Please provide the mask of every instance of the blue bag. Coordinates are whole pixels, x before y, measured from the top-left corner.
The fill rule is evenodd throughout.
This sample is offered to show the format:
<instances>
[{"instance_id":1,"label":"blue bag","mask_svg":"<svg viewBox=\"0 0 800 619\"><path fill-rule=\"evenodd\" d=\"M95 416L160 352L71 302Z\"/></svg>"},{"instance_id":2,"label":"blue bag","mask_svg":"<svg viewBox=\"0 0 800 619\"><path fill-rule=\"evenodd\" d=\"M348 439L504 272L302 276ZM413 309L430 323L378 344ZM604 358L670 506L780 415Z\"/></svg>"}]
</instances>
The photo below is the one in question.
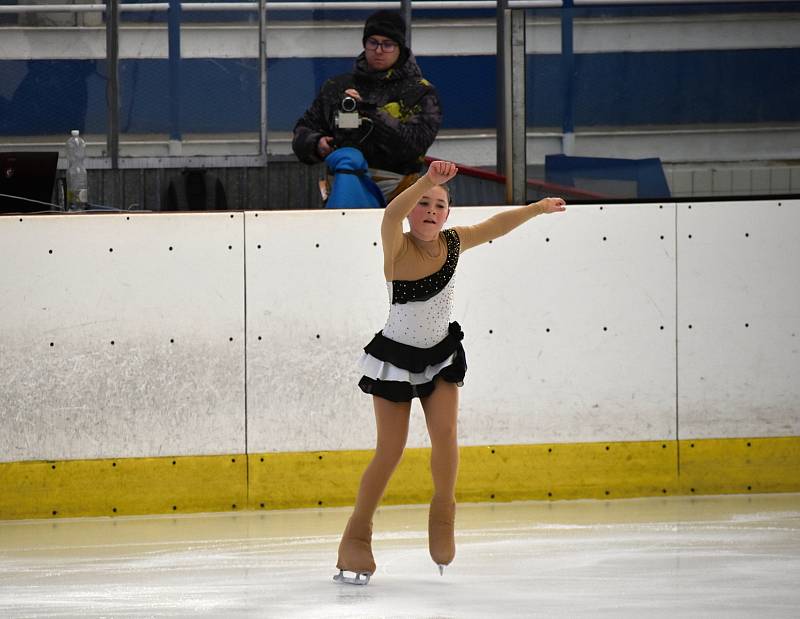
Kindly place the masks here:
<instances>
[{"instance_id":1,"label":"blue bag","mask_svg":"<svg viewBox=\"0 0 800 619\"><path fill-rule=\"evenodd\" d=\"M332 185L325 207L335 209L362 208L382 208L386 206L384 197L380 189L369 175L367 163L361 151L352 147L343 147L335 150L326 157L325 162L333 178Z\"/></svg>"}]
</instances>

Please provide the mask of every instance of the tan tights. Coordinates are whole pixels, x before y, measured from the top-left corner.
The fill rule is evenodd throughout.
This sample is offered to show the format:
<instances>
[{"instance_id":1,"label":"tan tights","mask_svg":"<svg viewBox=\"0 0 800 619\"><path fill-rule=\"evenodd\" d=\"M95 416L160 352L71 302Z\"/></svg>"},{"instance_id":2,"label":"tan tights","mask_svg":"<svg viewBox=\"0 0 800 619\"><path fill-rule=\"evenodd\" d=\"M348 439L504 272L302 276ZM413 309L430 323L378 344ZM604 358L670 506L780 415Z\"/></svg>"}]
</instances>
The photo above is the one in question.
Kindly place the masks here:
<instances>
[{"instance_id":1,"label":"tan tights","mask_svg":"<svg viewBox=\"0 0 800 619\"><path fill-rule=\"evenodd\" d=\"M373 395L377 432L377 437L375 454L362 476L354 510L351 519L352 526L366 531L382 497L389 481L402 456L407 440L411 402L396 403ZM455 487L459 460L457 438L458 386L438 379L432 395L421 399L431 443L431 471L434 487L434 495L432 504L450 506L454 509ZM434 557L435 561L448 564L452 557L441 560Z\"/></svg>"}]
</instances>

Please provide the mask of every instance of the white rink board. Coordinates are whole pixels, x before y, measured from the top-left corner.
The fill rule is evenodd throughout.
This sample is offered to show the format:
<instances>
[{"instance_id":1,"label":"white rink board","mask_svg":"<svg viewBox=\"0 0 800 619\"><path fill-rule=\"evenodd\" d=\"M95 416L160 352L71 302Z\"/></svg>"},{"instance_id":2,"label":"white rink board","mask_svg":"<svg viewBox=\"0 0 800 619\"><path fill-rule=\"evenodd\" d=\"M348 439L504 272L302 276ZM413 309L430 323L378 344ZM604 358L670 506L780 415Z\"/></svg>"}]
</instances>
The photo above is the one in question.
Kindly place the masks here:
<instances>
[{"instance_id":1,"label":"white rink board","mask_svg":"<svg viewBox=\"0 0 800 619\"><path fill-rule=\"evenodd\" d=\"M538 217L503 238L465 252L458 269L457 314L466 334L465 343L469 369L461 400L460 433L465 444L664 440L676 438L675 396L674 275L674 205L572 206L564 213ZM451 225L469 224L486 218L494 209L463 209L452 216Z\"/></svg>"},{"instance_id":2,"label":"white rink board","mask_svg":"<svg viewBox=\"0 0 800 619\"><path fill-rule=\"evenodd\" d=\"M674 210L673 205L629 205L603 207L571 207L568 213L537 218L503 238L465 253L456 276L456 318L463 325L469 369L461 396L460 439L463 444L491 444L617 440L675 439ZM362 348L384 324L388 307L379 237L380 211L274 212L247 215L248 391L248 447L250 452L367 449L375 445L371 398L359 392L356 362ZM486 218L499 208L454 208L448 226L467 225ZM427 446L426 431L420 408L415 404L408 445Z\"/></svg>"},{"instance_id":3,"label":"white rink board","mask_svg":"<svg viewBox=\"0 0 800 619\"><path fill-rule=\"evenodd\" d=\"M360 375L356 364L364 346L385 323L389 303L382 267L382 252L379 229L383 211L357 209L346 211L332 210L246 213L247 279L247 359L248 451L254 453L272 451L335 450L374 447L374 422L371 397L362 393L357 386ZM413 423L408 444L419 444L424 438L424 424Z\"/></svg>"},{"instance_id":4,"label":"white rink board","mask_svg":"<svg viewBox=\"0 0 800 619\"><path fill-rule=\"evenodd\" d=\"M0 394L0 461L236 453L243 451L244 417L244 345L243 214L122 214L0 217L0 333L2 390Z\"/></svg>"},{"instance_id":5,"label":"white rink board","mask_svg":"<svg viewBox=\"0 0 800 619\"><path fill-rule=\"evenodd\" d=\"M678 206L678 305L678 368L680 437L705 438L726 437L800 436L800 200L768 200L758 202L682 204Z\"/></svg>"},{"instance_id":6,"label":"white rink board","mask_svg":"<svg viewBox=\"0 0 800 619\"><path fill-rule=\"evenodd\" d=\"M384 325L388 307L379 234L381 211L336 211L98 215L0 217L0 461L189 455L373 448L374 428L371 398L358 390L357 360L365 343ZM459 439L465 445L725 437L797 436L800 426L800 201L719 203L570 206L566 213L536 218L508 236L464 253L457 274L455 319L463 325L469 368L461 396ZM469 225L498 211L498 207L454 208L448 225ZM408 445L425 446L429 443L420 406L415 404Z\"/></svg>"}]
</instances>

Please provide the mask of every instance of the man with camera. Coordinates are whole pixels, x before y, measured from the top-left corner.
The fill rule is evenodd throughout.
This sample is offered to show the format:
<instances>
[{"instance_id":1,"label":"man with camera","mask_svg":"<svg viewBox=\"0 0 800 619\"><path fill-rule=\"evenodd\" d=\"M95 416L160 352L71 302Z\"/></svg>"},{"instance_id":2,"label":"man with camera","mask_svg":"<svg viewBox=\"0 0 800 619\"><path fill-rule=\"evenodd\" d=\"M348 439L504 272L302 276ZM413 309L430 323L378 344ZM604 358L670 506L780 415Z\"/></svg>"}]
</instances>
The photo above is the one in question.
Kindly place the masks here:
<instances>
[{"instance_id":1,"label":"man with camera","mask_svg":"<svg viewBox=\"0 0 800 619\"><path fill-rule=\"evenodd\" d=\"M327 80L311 106L297 122L294 129L293 150L301 161L311 164L321 162L336 148L348 146L360 150L369 165L370 174L381 190L387 202L418 178L426 152L435 139L441 123L441 111L437 93L433 85L424 79L410 49L405 44L406 24L397 12L382 10L374 13L366 20L362 40L364 50L356 59L354 71Z\"/></svg>"}]
</instances>

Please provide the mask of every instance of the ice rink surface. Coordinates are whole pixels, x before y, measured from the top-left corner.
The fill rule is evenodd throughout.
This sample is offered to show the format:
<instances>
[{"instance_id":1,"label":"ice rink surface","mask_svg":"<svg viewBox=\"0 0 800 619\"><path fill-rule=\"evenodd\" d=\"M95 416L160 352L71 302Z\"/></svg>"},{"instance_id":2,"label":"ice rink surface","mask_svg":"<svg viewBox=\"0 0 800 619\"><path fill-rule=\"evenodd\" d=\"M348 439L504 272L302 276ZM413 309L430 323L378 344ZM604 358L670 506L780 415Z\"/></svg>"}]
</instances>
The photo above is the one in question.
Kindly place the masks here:
<instances>
[{"instance_id":1,"label":"ice rink surface","mask_svg":"<svg viewBox=\"0 0 800 619\"><path fill-rule=\"evenodd\" d=\"M459 505L457 517L457 557L442 577L427 554L427 507L419 506L381 508L375 518L374 554L379 568L366 588L333 583L337 544L350 509L325 509L170 516L12 521L0 522L0 617L479 617L800 617L800 494Z\"/></svg>"}]
</instances>

